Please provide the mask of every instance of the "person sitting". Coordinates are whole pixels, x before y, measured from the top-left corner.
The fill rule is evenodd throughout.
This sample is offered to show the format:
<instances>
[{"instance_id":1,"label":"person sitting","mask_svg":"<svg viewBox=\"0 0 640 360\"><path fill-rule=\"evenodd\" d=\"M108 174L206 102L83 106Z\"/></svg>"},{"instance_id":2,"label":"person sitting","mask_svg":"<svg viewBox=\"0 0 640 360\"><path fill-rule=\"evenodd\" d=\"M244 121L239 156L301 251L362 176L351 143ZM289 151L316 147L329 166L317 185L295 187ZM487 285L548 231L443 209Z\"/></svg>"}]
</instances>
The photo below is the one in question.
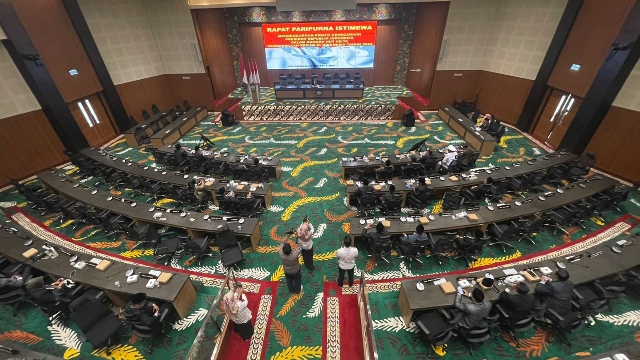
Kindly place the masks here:
<instances>
[{"instance_id":1,"label":"person sitting","mask_svg":"<svg viewBox=\"0 0 640 360\"><path fill-rule=\"evenodd\" d=\"M172 305L167 303L159 305L154 302L147 300L147 295L144 293L136 293L126 305L123 312L125 318L130 321L145 326L150 327L154 333L158 333L162 332L162 327L157 325L160 321L161 316L165 310L171 310Z\"/></svg>"},{"instance_id":2,"label":"person sitting","mask_svg":"<svg viewBox=\"0 0 640 360\"><path fill-rule=\"evenodd\" d=\"M475 287L471 293L466 290L462 290L462 294L457 291L454 303L454 307L462 312L463 314L459 319L457 325L467 329L471 329L478 327L486 326L486 321L483 319L490 313L491 307L491 302L484 300L485 297L483 291ZM462 298L464 296L468 298L472 301L469 303L463 303Z\"/></svg>"},{"instance_id":3,"label":"person sitting","mask_svg":"<svg viewBox=\"0 0 640 360\"><path fill-rule=\"evenodd\" d=\"M25 284L25 287L29 296L38 304L50 304L56 302L59 298L64 296L67 289L73 287L74 283L63 278L58 279L49 285L45 284L44 278L41 276L32 279Z\"/></svg>"},{"instance_id":4,"label":"person sitting","mask_svg":"<svg viewBox=\"0 0 640 360\"><path fill-rule=\"evenodd\" d=\"M374 169L375 172L382 172L386 171L390 169L393 170L393 169L391 166L391 162L388 158L385 162L385 164L380 166L380 167Z\"/></svg>"},{"instance_id":5,"label":"person sitting","mask_svg":"<svg viewBox=\"0 0 640 360\"><path fill-rule=\"evenodd\" d=\"M400 248L402 253L406 256L406 251L409 246L418 242L424 241L428 240L428 236L424 231L424 226L421 224L417 224L414 234L408 235L404 233L402 235L400 238L401 246Z\"/></svg>"},{"instance_id":6,"label":"person sitting","mask_svg":"<svg viewBox=\"0 0 640 360\"><path fill-rule=\"evenodd\" d=\"M512 323L515 323L529 317L535 305L535 295L530 293L529 292L529 286L524 282L517 282L509 285L499 296L499 300L502 305L504 305L505 309L510 316Z\"/></svg>"},{"instance_id":7,"label":"person sitting","mask_svg":"<svg viewBox=\"0 0 640 360\"><path fill-rule=\"evenodd\" d=\"M389 186L389 191L379 198L382 208L386 209L387 205L388 207L388 202L396 200L397 196L395 193L396 188L393 184Z\"/></svg>"},{"instance_id":8,"label":"person sitting","mask_svg":"<svg viewBox=\"0 0 640 360\"><path fill-rule=\"evenodd\" d=\"M24 279L20 274L16 274L10 277L6 277L4 276L0 277L0 289L3 289L0 292L5 292L10 290L8 289L16 289L22 287L24 284Z\"/></svg>"},{"instance_id":9,"label":"person sitting","mask_svg":"<svg viewBox=\"0 0 640 360\"><path fill-rule=\"evenodd\" d=\"M487 131L489 128L492 122L492 115L487 113L483 119L482 120L479 126L481 131Z\"/></svg>"},{"instance_id":10,"label":"person sitting","mask_svg":"<svg viewBox=\"0 0 640 360\"><path fill-rule=\"evenodd\" d=\"M548 309L553 310L561 316L562 316L571 311L571 301L573 293L574 285L569 279L569 273L564 269L558 269L555 273L559 281L553 281L550 277L543 275L540 282L536 286L535 291L536 295L544 299Z\"/></svg>"},{"instance_id":11,"label":"person sitting","mask_svg":"<svg viewBox=\"0 0 640 360\"><path fill-rule=\"evenodd\" d=\"M196 145L194 148L194 157L196 160L205 161L205 157L201 148L199 147L201 146Z\"/></svg>"},{"instance_id":12,"label":"person sitting","mask_svg":"<svg viewBox=\"0 0 640 360\"><path fill-rule=\"evenodd\" d=\"M259 169L261 168L260 163L260 159L257 157L256 156L253 160L253 165L250 165L249 169L250 168L255 169Z\"/></svg>"},{"instance_id":13,"label":"person sitting","mask_svg":"<svg viewBox=\"0 0 640 360\"><path fill-rule=\"evenodd\" d=\"M365 178L365 179L362 180L362 186L357 189L354 193L356 197L360 197L364 195L369 194L374 192L373 186L369 186L369 180Z\"/></svg>"},{"instance_id":14,"label":"person sitting","mask_svg":"<svg viewBox=\"0 0 640 360\"><path fill-rule=\"evenodd\" d=\"M426 184L426 179L422 177L418 179L418 186L414 188L412 192L408 196L408 202L415 205L420 204L424 207L428 203L434 192L432 188L431 190Z\"/></svg>"},{"instance_id":15,"label":"person sitting","mask_svg":"<svg viewBox=\"0 0 640 360\"><path fill-rule=\"evenodd\" d=\"M390 235L381 221L376 226L376 232L368 232L371 226L368 222L362 232L362 236L364 237L368 249L373 253L373 250L376 245L382 245L384 241L380 238L390 239Z\"/></svg>"},{"instance_id":16,"label":"person sitting","mask_svg":"<svg viewBox=\"0 0 640 360\"><path fill-rule=\"evenodd\" d=\"M441 162L441 167L445 169L448 169L452 162L458 157L458 153L456 147L450 144L447 148L447 152Z\"/></svg>"},{"instance_id":17,"label":"person sitting","mask_svg":"<svg viewBox=\"0 0 640 360\"><path fill-rule=\"evenodd\" d=\"M240 123L236 120L234 115L227 109L222 110L221 118L221 122L223 126L228 126L239 125Z\"/></svg>"},{"instance_id":18,"label":"person sitting","mask_svg":"<svg viewBox=\"0 0 640 360\"><path fill-rule=\"evenodd\" d=\"M174 149L174 153L173 153L175 160L179 163L177 164L182 164L187 160L188 156L187 152L183 149L181 144L176 144Z\"/></svg>"},{"instance_id":19,"label":"person sitting","mask_svg":"<svg viewBox=\"0 0 640 360\"><path fill-rule=\"evenodd\" d=\"M199 204L203 204L206 199L208 192L209 191L204 190L205 186L205 182L204 178L199 178L195 184L194 185L194 195L198 200Z\"/></svg>"},{"instance_id":20,"label":"person sitting","mask_svg":"<svg viewBox=\"0 0 640 360\"><path fill-rule=\"evenodd\" d=\"M473 186L471 188L463 190L471 200L472 198L475 203L488 195L492 195L492 185L494 181L490 176L484 180L482 184Z\"/></svg>"}]
</instances>

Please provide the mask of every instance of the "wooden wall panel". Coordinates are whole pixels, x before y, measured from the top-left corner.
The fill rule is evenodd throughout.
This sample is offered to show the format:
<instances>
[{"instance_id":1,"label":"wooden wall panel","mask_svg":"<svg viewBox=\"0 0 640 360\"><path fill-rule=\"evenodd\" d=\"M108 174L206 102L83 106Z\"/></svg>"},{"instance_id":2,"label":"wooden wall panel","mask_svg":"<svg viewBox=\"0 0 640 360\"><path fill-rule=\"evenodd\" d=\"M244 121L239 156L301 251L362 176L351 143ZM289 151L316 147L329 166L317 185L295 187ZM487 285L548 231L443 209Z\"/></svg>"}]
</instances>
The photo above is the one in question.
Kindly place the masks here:
<instances>
[{"instance_id":1,"label":"wooden wall panel","mask_svg":"<svg viewBox=\"0 0 640 360\"><path fill-rule=\"evenodd\" d=\"M16 12L24 26L43 61L66 103L102 91L102 86L66 12L62 1L40 0L12 0ZM70 69L77 69L78 75L72 76L68 73Z\"/></svg>"},{"instance_id":2,"label":"wooden wall panel","mask_svg":"<svg viewBox=\"0 0 640 360\"><path fill-rule=\"evenodd\" d=\"M455 99L461 100L474 101L478 94L478 88L480 76L483 71L477 70L440 70L435 72L432 84L430 91L430 95L428 107L429 110L436 110L442 105L451 105Z\"/></svg>"},{"instance_id":3,"label":"wooden wall panel","mask_svg":"<svg viewBox=\"0 0 640 360\"><path fill-rule=\"evenodd\" d=\"M228 38L224 9L199 9L191 11L200 45L205 69L210 72L211 77L217 98L220 99L229 94L237 87L237 84L231 51Z\"/></svg>"},{"instance_id":4,"label":"wooden wall panel","mask_svg":"<svg viewBox=\"0 0 640 360\"><path fill-rule=\"evenodd\" d=\"M596 156L596 168L613 174L619 177L632 182L640 182L640 166L638 166L636 157L640 152L640 143L638 140L640 137L640 112L612 106L605 117L598 129L586 148L584 152L593 152Z\"/></svg>"},{"instance_id":5,"label":"wooden wall panel","mask_svg":"<svg viewBox=\"0 0 640 360\"><path fill-rule=\"evenodd\" d=\"M478 87L479 96L477 105L483 113L490 113L499 118L500 120L510 124L515 124L517 121L533 84L533 80L515 77L486 71L482 71L479 78Z\"/></svg>"},{"instance_id":6,"label":"wooden wall panel","mask_svg":"<svg viewBox=\"0 0 640 360\"><path fill-rule=\"evenodd\" d=\"M8 183L11 178L21 179L39 172L47 168L64 162L69 159L63 153L64 148L42 110L38 110L17 115L8 118L0 119L0 160L0 186Z\"/></svg>"},{"instance_id":7,"label":"wooden wall panel","mask_svg":"<svg viewBox=\"0 0 640 360\"><path fill-rule=\"evenodd\" d=\"M402 30L402 20L388 20L386 21L378 21L374 59L374 69L373 85L379 86L386 85L394 85L395 71L398 61L398 57L399 43ZM352 75L357 70L351 70ZM366 79L364 84L367 84Z\"/></svg>"},{"instance_id":8,"label":"wooden wall panel","mask_svg":"<svg viewBox=\"0 0 640 360\"><path fill-rule=\"evenodd\" d=\"M416 11L416 17L406 80L407 87L415 92L425 98L429 98L436 69L448 15L449 5L448 1L436 2L418 3ZM420 71L410 71L420 69Z\"/></svg>"},{"instance_id":9,"label":"wooden wall panel","mask_svg":"<svg viewBox=\"0 0 640 360\"><path fill-rule=\"evenodd\" d=\"M151 105L156 104L162 110L175 107L175 103L171 88L168 88L168 84L165 75L156 76L122 84L116 85L116 88L128 115L133 115L137 122L142 122L141 112L144 108L151 114Z\"/></svg>"},{"instance_id":10,"label":"wooden wall panel","mask_svg":"<svg viewBox=\"0 0 640 360\"><path fill-rule=\"evenodd\" d=\"M308 74L315 73L320 77L325 73L332 74L336 72L343 74L350 71L351 75L358 71L367 86L388 85L393 85L398 56L398 51L402 25L400 20L379 20L378 24L376 50L373 69L325 69L303 70L266 70L266 56L264 50L264 43L261 23L240 23L240 38L242 49L245 59L255 59L259 68L261 80L261 86L272 86L281 73L287 74L291 72L294 76L304 73Z\"/></svg>"},{"instance_id":11,"label":"wooden wall panel","mask_svg":"<svg viewBox=\"0 0 640 360\"><path fill-rule=\"evenodd\" d=\"M195 73L193 74L169 74L163 75L166 79L167 86L172 90L174 105L182 104L184 100L188 100L191 106L206 105L208 109L213 109L215 100L210 81L206 73ZM222 93L221 97L229 94L228 92L226 93Z\"/></svg>"},{"instance_id":12,"label":"wooden wall panel","mask_svg":"<svg viewBox=\"0 0 640 360\"><path fill-rule=\"evenodd\" d=\"M596 75L608 54L611 45L616 38L628 14L637 0L602 1L598 0L585 0L580 10L565 44L547 84L553 87L570 93L579 97L584 98ZM581 65L580 70L574 71L569 68L575 63Z\"/></svg>"}]
</instances>

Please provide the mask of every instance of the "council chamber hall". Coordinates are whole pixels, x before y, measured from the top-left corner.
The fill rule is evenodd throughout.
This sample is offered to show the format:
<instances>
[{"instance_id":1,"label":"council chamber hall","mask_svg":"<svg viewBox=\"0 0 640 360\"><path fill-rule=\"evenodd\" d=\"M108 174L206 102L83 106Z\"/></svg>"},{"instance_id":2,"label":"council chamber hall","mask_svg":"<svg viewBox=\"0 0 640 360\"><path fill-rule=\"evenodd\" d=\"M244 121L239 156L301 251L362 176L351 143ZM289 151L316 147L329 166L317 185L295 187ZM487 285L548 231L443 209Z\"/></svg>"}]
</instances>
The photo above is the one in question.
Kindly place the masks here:
<instances>
[{"instance_id":1,"label":"council chamber hall","mask_svg":"<svg viewBox=\"0 0 640 360\"><path fill-rule=\"evenodd\" d=\"M394 0L386 3L367 0L0 0L0 359L310 360L471 359L640 359L640 141L640 0Z\"/></svg>"}]
</instances>

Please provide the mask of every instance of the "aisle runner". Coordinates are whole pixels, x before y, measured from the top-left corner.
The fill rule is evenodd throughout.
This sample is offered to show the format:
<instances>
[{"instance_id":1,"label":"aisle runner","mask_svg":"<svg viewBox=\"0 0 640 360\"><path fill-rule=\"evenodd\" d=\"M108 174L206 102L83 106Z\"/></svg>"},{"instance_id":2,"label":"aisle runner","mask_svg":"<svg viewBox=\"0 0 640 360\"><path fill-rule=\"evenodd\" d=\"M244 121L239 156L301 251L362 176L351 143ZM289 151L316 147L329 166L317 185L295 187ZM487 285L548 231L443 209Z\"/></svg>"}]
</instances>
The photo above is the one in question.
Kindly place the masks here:
<instances>
[{"instance_id":1,"label":"aisle runner","mask_svg":"<svg viewBox=\"0 0 640 360\"><path fill-rule=\"evenodd\" d=\"M333 281L324 283L324 296L326 300L325 307L325 330L324 349L325 347L324 359L331 360L337 360L341 359L356 360L364 359L364 350L362 342L360 315L357 292L358 286L357 282L353 288L346 286L342 289L356 289L355 294L350 294L344 291Z\"/></svg>"}]
</instances>

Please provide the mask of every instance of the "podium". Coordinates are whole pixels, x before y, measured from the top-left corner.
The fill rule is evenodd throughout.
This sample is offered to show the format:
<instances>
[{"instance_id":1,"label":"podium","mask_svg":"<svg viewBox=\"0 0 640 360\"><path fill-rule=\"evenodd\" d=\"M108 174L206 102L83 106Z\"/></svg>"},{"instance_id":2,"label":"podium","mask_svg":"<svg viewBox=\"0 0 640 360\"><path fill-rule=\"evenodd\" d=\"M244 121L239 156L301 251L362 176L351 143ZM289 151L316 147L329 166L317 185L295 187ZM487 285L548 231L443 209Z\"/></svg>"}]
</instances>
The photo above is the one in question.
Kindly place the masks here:
<instances>
[{"instance_id":1,"label":"podium","mask_svg":"<svg viewBox=\"0 0 640 360\"><path fill-rule=\"evenodd\" d=\"M252 105L253 104L259 104L260 102L260 84L258 83L253 83L249 84L249 91L251 98Z\"/></svg>"}]
</instances>

